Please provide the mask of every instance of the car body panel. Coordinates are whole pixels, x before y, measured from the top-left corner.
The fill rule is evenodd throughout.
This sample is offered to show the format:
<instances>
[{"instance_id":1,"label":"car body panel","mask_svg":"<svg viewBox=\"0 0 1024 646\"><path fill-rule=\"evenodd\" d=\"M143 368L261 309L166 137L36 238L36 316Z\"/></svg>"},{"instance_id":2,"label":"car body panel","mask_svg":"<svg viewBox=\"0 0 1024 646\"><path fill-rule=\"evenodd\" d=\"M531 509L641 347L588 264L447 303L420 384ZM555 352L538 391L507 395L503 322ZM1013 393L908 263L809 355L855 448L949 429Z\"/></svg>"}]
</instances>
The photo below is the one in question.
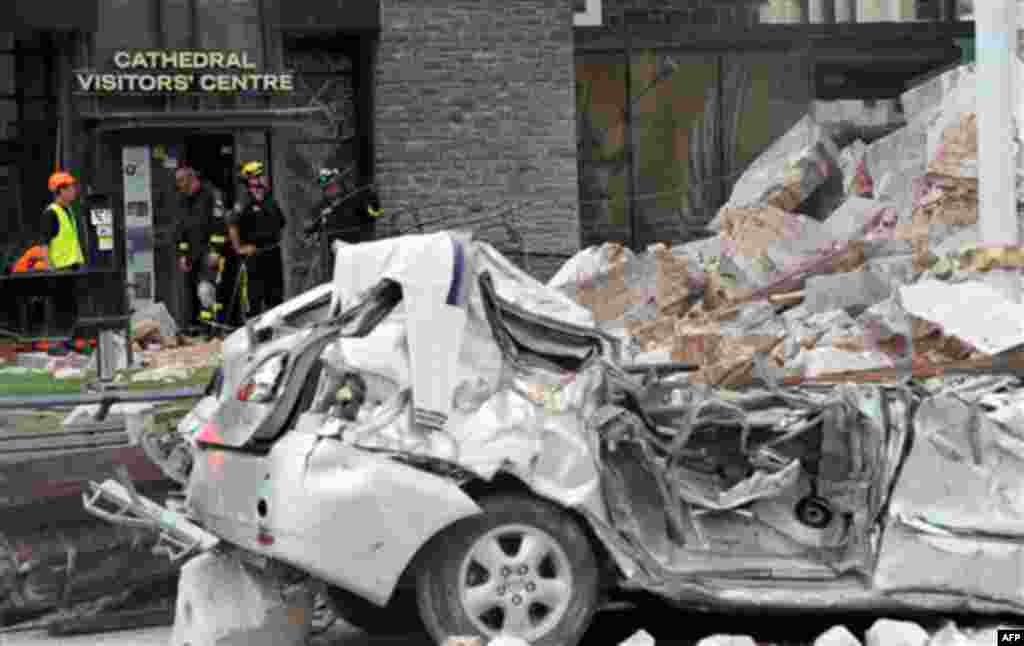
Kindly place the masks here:
<instances>
[{"instance_id":1,"label":"car body panel","mask_svg":"<svg viewBox=\"0 0 1024 646\"><path fill-rule=\"evenodd\" d=\"M281 438L266 456L216 449L202 450L188 492L188 502L198 520L213 533L252 552L277 558L335 585L341 586L378 604L386 603L409 561L428 540L455 521L479 513L479 507L454 482L315 434L295 430ZM266 502L266 516L259 515L260 500ZM273 537L272 545L261 544L260 537Z\"/></svg>"}]
</instances>

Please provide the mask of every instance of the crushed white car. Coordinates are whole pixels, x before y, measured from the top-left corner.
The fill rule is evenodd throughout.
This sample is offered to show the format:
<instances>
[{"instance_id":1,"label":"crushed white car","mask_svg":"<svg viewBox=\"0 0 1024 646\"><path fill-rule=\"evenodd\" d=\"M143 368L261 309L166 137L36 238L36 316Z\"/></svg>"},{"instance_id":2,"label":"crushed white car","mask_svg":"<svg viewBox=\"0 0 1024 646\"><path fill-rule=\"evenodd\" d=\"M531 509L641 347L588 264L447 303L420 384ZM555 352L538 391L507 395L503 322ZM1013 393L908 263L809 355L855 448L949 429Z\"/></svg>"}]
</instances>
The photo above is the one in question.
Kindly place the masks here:
<instances>
[{"instance_id":1,"label":"crushed white car","mask_svg":"<svg viewBox=\"0 0 1024 646\"><path fill-rule=\"evenodd\" d=\"M337 609L353 624L372 630L394 629L415 616L439 644L451 635L516 635L537 646L577 644L603 600L620 591L645 590L690 608L741 607L890 609L915 607L1021 612L1024 596L1018 583L1024 534L1019 488L1020 441L952 395L927 398L909 388L855 385L717 390L687 384L687 365L623 366L616 341L598 332L587 309L529 277L487 244L455 231L337 247L334 282L276 308L224 343L224 366L205 397L178 427L185 444L167 449L166 438L149 444L151 457L185 486L184 501L171 510L137 497L127 484L97 483L86 507L114 522L147 522L163 531L173 557L226 545L263 562L281 563L326 584ZM966 492L985 498L967 507Z\"/></svg>"}]
</instances>

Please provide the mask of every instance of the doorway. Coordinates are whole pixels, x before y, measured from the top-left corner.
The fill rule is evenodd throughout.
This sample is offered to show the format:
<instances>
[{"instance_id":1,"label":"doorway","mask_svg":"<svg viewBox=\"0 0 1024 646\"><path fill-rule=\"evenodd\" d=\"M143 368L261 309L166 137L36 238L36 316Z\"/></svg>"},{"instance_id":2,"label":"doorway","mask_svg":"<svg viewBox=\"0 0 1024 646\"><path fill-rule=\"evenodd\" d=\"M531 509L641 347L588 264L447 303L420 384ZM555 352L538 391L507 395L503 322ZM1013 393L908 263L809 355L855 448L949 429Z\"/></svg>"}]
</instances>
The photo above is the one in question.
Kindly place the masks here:
<instances>
[{"instance_id":1,"label":"doorway","mask_svg":"<svg viewBox=\"0 0 1024 646\"><path fill-rule=\"evenodd\" d=\"M215 187L222 193L225 208L230 209L236 200L235 139L232 134L222 133L187 135L184 144L184 161L197 171L202 179Z\"/></svg>"}]
</instances>

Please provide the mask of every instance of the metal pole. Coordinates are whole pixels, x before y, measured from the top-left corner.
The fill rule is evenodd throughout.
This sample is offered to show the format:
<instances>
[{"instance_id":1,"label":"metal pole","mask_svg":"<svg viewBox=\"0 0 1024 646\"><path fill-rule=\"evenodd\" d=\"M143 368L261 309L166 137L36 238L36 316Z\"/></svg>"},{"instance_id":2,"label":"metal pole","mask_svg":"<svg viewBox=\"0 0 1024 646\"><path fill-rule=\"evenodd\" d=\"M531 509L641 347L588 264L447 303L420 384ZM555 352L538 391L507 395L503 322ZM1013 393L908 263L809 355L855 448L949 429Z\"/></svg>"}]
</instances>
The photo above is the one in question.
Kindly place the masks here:
<instances>
[{"instance_id":1,"label":"metal pole","mask_svg":"<svg viewBox=\"0 0 1024 646\"><path fill-rule=\"evenodd\" d=\"M975 3L977 79L979 219L982 244L986 246L1016 246L1020 240L1015 195L1016 161L1013 154L1014 129L1013 124L1015 88L1014 65L1016 54L1016 0L987 0ZM1020 278L1016 270L992 270L988 277L989 284L1014 302L1020 301Z\"/></svg>"},{"instance_id":2,"label":"metal pole","mask_svg":"<svg viewBox=\"0 0 1024 646\"><path fill-rule=\"evenodd\" d=\"M625 138L627 171L627 194L628 198L627 209L627 214L629 226L630 248L639 252L636 216L636 189L635 148L633 123L632 70L632 41L628 21L628 13L622 16L626 54L625 87Z\"/></svg>"}]
</instances>

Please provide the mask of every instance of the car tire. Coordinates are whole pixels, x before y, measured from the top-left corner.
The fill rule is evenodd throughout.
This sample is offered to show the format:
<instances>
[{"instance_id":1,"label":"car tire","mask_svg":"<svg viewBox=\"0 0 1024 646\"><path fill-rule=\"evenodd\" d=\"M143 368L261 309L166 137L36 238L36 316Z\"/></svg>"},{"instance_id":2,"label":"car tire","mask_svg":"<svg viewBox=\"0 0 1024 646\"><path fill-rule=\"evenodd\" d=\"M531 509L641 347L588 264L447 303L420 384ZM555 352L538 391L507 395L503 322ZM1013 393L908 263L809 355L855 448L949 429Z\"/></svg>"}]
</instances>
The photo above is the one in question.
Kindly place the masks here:
<instances>
[{"instance_id":1,"label":"car tire","mask_svg":"<svg viewBox=\"0 0 1024 646\"><path fill-rule=\"evenodd\" d=\"M326 591L330 608L337 617L348 624L371 635L378 636L389 636L422 634L424 630L418 616L414 591L396 590L395 595L387 606L381 607L345 589L334 586L328 586Z\"/></svg>"},{"instance_id":2,"label":"car tire","mask_svg":"<svg viewBox=\"0 0 1024 646\"><path fill-rule=\"evenodd\" d=\"M599 602L600 575L590 540L576 519L557 505L523 495L498 495L480 501L485 513L457 522L434 540L430 556L416 572L416 595L423 625L436 643L444 643L449 636L479 636L485 643L499 634L518 636L534 646L576 646L590 623Z\"/></svg>"}]
</instances>

